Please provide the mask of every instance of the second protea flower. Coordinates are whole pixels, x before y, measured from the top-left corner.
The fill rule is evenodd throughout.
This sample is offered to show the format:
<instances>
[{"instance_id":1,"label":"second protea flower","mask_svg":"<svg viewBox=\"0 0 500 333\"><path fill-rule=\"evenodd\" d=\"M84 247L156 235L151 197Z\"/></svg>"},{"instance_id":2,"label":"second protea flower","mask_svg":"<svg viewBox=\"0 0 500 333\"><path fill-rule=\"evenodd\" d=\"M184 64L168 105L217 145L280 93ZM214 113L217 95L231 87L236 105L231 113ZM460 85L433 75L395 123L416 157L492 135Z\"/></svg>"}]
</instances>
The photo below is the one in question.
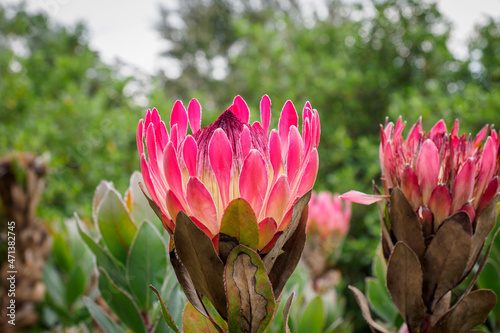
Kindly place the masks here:
<instances>
[{"instance_id":1,"label":"second protea flower","mask_svg":"<svg viewBox=\"0 0 500 333\"><path fill-rule=\"evenodd\" d=\"M171 113L168 129L156 110L148 111L145 118L140 120L137 132L137 143L141 161L141 168L151 205L172 237L171 258L179 280L193 306L205 315L210 316L201 298L206 295L221 317L231 325L231 305L228 313L227 302L231 303L232 288L239 286L237 281L231 286L228 270L235 270L237 257L248 255L253 265L260 261L267 271L263 276L272 284L274 295L272 303L279 298L283 286L299 260L305 236L305 221L307 217L307 204L318 170L318 146L320 135L319 115L307 102L302 113L302 134L299 130L299 118L292 102L287 101L282 110L277 130L269 130L271 117L271 100L265 95L260 102L260 122L249 123L249 107L239 95L231 106L211 125L201 129L201 107L196 99L191 100L186 110L180 101L176 102ZM266 318L252 313L253 318L260 318L262 326ZM292 247L289 242L299 242ZM262 313L270 313L271 307Z\"/></svg>"},{"instance_id":2,"label":"second protea flower","mask_svg":"<svg viewBox=\"0 0 500 333\"><path fill-rule=\"evenodd\" d=\"M302 257L309 269L314 288L318 291L322 291L335 286L340 278L340 273L333 269L336 262L340 254L344 240L349 230L351 214L351 203L340 200L340 195L325 191L317 193L313 190L309 204L309 216L307 224L307 240Z\"/></svg>"},{"instance_id":3,"label":"second protea flower","mask_svg":"<svg viewBox=\"0 0 500 333\"><path fill-rule=\"evenodd\" d=\"M496 131L486 126L473 138L469 135L458 135L458 120L449 134L445 124L441 119L427 134L422 128L420 119L411 129L405 141L401 135L405 126L400 117L396 124L388 123L381 130L380 158L384 196L375 188L375 195L369 195L355 191L351 191L343 195L344 199L365 204L386 200L386 206L380 205L383 251L388 262L387 287L410 332L467 332L485 319L496 300L494 293L484 290L471 292L470 286L451 308L451 291L467 277L478 260L486 238L493 228L496 220L499 184L499 139ZM475 310L463 314L468 307Z\"/></svg>"}]
</instances>

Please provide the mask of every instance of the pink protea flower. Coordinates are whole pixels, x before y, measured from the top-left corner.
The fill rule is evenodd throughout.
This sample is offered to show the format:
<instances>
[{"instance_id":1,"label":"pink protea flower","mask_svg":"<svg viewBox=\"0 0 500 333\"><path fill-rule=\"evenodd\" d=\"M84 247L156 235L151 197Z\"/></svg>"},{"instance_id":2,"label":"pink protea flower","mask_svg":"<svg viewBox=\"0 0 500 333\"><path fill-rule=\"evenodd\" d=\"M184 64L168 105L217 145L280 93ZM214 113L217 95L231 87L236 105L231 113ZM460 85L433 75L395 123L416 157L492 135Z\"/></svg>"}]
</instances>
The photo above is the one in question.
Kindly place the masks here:
<instances>
[{"instance_id":1,"label":"pink protea flower","mask_svg":"<svg viewBox=\"0 0 500 333\"><path fill-rule=\"evenodd\" d=\"M342 199L364 204L369 204L387 198L393 188L400 187L417 214L422 223L433 223L434 232L445 219L459 211L467 212L472 222L479 212L486 207L499 190L498 150L500 141L497 132L485 125L474 139L466 134L458 135L459 123L457 119L450 134L443 120L438 121L428 133L422 130L421 119L414 124L405 141L402 135L406 122L402 122L400 117L395 126L391 121L381 128L380 160L382 169L382 179L385 195L369 195L355 191L350 191L342 195Z\"/></svg>"},{"instance_id":2,"label":"pink protea flower","mask_svg":"<svg viewBox=\"0 0 500 333\"><path fill-rule=\"evenodd\" d=\"M298 115L291 101L286 102L281 112L278 129L269 130L271 115L271 102L267 94L260 102L261 122L249 123L249 109L245 101L239 96L235 97L232 105L211 125L201 129L201 106L195 98L191 100L186 111L181 101L176 102L171 113L168 129L156 109L148 110L144 119L140 120L137 132L137 145L141 160L141 167L147 191L155 205L166 229L173 235L177 213L183 211L216 243L224 211L230 202L237 198L243 198L251 205L259 224L259 251L266 252L266 247L280 233L286 229L291 220L292 206L297 199L311 189L316 178L318 167L318 155L317 148L320 137L320 117L307 101L302 114L302 135L298 129ZM188 135L188 123L192 131Z\"/></svg>"},{"instance_id":3,"label":"pink protea flower","mask_svg":"<svg viewBox=\"0 0 500 333\"><path fill-rule=\"evenodd\" d=\"M338 260L344 240L349 230L351 214L351 202L342 202L338 194L325 191L317 193L312 191L311 198L309 202L309 214L307 224L307 239L302 256L303 262L307 265L313 288L319 293L323 293L332 288L340 281L340 272L334 269L336 261Z\"/></svg>"},{"instance_id":4,"label":"pink protea flower","mask_svg":"<svg viewBox=\"0 0 500 333\"><path fill-rule=\"evenodd\" d=\"M408 332L468 332L485 320L498 299L491 290L473 290L474 284L487 259L487 254L478 262L487 237L494 227L496 221L499 184L499 139L496 131L486 126L473 138L469 135L458 135L458 120L449 134L443 120L438 121L429 133L423 132L420 119L410 130L405 141L401 135L405 126L400 117L396 124L388 123L381 130L380 158L382 169L383 196L374 185L375 196L352 191L342 195L343 199L365 204L386 200L385 204L379 204L382 251L387 262L386 285L393 301L407 326ZM464 281L477 264L478 269L469 285L452 305L452 291ZM360 305L367 302L361 292L352 287ZM388 332L373 321L367 321L373 329Z\"/></svg>"},{"instance_id":5,"label":"pink protea flower","mask_svg":"<svg viewBox=\"0 0 500 333\"><path fill-rule=\"evenodd\" d=\"M349 202L342 203L339 194L333 194L330 192L325 191L317 193L313 190L309 204L309 215L307 225L308 233L313 232L318 233L321 239L323 240L335 234L338 237L345 237L349 230L351 214L351 203Z\"/></svg>"}]
</instances>

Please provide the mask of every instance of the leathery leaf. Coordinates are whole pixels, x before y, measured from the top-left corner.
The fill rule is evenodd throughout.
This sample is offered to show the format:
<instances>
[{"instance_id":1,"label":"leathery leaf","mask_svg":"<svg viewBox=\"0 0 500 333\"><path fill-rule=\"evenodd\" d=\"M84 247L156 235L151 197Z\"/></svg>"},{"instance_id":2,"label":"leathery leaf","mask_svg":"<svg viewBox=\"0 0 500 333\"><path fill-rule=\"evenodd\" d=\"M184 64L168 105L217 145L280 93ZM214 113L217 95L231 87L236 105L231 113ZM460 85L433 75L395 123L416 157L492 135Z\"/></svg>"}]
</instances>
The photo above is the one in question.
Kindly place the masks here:
<instances>
[{"instance_id":1,"label":"leathery leaf","mask_svg":"<svg viewBox=\"0 0 500 333\"><path fill-rule=\"evenodd\" d=\"M275 303L272 289L263 263L258 254L251 249L243 245L239 245L229 255L225 270L226 291L228 300L228 311L229 315L228 320L229 332L265 332L270 324L274 313Z\"/></svg>"}]
</instances>

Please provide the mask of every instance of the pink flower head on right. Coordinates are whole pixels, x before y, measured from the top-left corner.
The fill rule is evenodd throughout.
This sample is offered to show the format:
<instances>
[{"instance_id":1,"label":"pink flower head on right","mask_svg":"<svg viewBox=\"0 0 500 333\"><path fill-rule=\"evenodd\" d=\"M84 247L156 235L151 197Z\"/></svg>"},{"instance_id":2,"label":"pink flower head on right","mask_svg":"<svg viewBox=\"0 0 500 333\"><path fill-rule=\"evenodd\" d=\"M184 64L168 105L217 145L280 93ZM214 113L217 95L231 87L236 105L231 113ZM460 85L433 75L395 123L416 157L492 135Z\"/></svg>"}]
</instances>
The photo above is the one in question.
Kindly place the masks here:
<instances>
[{"instance_id":1,"label":"pink flower head on right","mask_svg":"<svg viewBox=\"0 0 500 333\"><path fill-rule=\"evenodd\" d=\"M422 130L421 118L413 125L405 140L402 133L406 123L402 121L400 116L395 126L392 122L386 122L386 126L381 126L381 140L379 152L382 171L382 179L385 195L370 195L355 191L351 191L342 195L342 199L364 204L369 204L387 198L393 188L400 187L421 221L433 221L435 228L445 219L459 211L467 212L472 222L479 212L484 209L497 194L500 186L499 177L499 138L497 132L486 124L474 138L465 134L458 135L459 122L456 120L450 134L443 120L438 121L428 133Z\"/></svg>"}]
</instances>

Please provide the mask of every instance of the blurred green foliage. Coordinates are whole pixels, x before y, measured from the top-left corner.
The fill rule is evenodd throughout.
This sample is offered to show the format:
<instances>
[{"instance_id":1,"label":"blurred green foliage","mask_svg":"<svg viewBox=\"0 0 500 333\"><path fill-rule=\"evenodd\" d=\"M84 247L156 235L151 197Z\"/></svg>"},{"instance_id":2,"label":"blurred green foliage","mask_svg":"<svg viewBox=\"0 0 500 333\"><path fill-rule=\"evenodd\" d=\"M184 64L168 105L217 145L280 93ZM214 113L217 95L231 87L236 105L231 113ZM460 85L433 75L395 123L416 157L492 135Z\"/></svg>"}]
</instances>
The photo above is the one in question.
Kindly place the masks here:
<instances>
[{"instance_id":1,"label":"blurred green foliage","mask_svg":"<svg viewBox=\"0 0 500 333\"><path fill-rule=\"evenodd\" d=\"M50 174L47 179L48 184L41 203L41 215L46 218L59 218L72 215L75 210L88 217L93 190L102 178L112 178L124 189L133 170L139 167L136 156L134 130L142 112L123 91L130 78L122 78L117 71L101 62L97 53L89 49L87 29L81 24L72 27L58 26L43 14L31 14L21 5L17 7L0 6L0 134L0 155L16 150L50 154Z\"/></svg>"},{"instance_id":2,"label":"blurred green foliage","mask_svg":"<svg viewBox=\"0 0 500 333\"><path fill-rule=\"evenodd\" d=\"M43 281L46 287L45 301L39 305L41 315L40 327L47 329L56 327L63 328L72 327L77 324L91 328L88 312L82 300L82 296L96 293L96 285L91 280L95 279L93 257L79 236L75 219L69 219L62 223L53 223L48 226L53 239L51 256L45 266Z\"/></svg>"},{"instance_id":3,"label":"blurred green foliage","mask_svg":"<svg viewBox=\"0 0 500 333\"><path fill-rule=\"evenodd\" d=\"M158 72L142 92L149 97L149 106L158 108L165 118L177 98L185 102L197 97L203 107L205 126L230 104L235 95L240 94L250 106L252 120L257 120L260 97L267 93L274 103L272 125L276 126L280 108L290 98L300 110L308 99L319 112L321 119L320 168L315 189L342 192L352 189L371 192L371 180L378 182L380 171L378 157L379 125L388 116L394 122L400 114L411 125L422 115L424 128L428 129L442 117L450 127L456 117L460 120L461 132L477 132L485 123L500 124L500 27L500 20L494 17L478 28L468 43L468 57L460 60L448 50L451 23L440 13L435 3L419 0L372 0L360 4L335 0L325 0L325 6L316 12L305 12L298 1L184 0L177 7L161 8L157 28L170 47L163 53L177 71ZM51 155L51 171L40 212L46 219L62 219L76 210L83 217L90 216L92 193L101 179L112 179L121 192L127 185L129 176L139 165L135 144L136 124L144 111L126 91L127 85L138 78L123 76L118 69L102 63L97 53L89 48L88 32L83 25L63 27L51 22L46 15L26 12L24 7L0 6L0 155L14 149L47 153ZM347 297L346 312L354 317L355 332L366 330L353 297L343 288L350 283L363 290L379 238L378 214L375 206L357 206L353 208L352 226L338 265L343 277L339 288Z\"/></svg>"}]
</instances>

